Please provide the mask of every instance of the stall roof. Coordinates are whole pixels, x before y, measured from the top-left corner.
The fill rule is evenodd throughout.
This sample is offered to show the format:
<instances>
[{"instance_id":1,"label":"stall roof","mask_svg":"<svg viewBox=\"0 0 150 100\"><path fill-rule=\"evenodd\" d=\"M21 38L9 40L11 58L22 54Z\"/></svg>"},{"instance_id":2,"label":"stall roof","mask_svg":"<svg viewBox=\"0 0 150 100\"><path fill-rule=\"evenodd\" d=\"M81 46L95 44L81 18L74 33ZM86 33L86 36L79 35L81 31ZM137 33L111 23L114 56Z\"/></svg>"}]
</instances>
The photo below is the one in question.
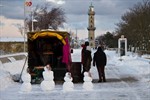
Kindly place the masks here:
<instances>
[{"instance_id":1,"label":"stall roof","mask_svg":"<svg viewBox=\"0 0 150 100\"><path fill-rule=\"evenodd\" d=\"M70 34L68 32L64 31L55 31L45 30L43 31L29 32L28 33L28 37L30 40L34 40L38 38L39 37L56 37L60 40L61 40L63 44L67 44L66 43L64 39Z\"/></svg>"}]
</instances>

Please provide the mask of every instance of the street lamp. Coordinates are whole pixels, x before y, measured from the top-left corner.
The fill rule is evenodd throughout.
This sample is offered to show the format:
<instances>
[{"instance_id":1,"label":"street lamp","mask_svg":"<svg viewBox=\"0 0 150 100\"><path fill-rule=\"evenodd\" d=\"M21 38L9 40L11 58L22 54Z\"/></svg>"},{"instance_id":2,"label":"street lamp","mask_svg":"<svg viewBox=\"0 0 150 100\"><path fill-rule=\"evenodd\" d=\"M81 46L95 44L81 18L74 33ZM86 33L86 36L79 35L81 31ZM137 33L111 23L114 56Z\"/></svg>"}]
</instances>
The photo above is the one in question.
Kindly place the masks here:
<instances>
[{"instance_id":1,"label":"street lamp","mask_svg":"<svg viewBox=\"0 0 150 100\"><path fill-rule=\"evenodd\" d=\"M34 22L37 22L37 20L33 18L33 13L32 15L32 33L34 30Z\"/></svg>"}]
</instances>

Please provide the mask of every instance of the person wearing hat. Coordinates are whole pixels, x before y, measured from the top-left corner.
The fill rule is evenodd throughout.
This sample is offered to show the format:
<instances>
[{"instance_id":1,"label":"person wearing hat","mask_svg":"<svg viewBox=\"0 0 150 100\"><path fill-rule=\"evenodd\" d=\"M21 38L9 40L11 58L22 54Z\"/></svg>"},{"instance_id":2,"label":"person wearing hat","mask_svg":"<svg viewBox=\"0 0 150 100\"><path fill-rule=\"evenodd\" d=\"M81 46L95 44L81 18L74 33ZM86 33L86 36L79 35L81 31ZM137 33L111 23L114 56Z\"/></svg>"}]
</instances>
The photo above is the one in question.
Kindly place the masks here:
<instances>
[{"instance_id":1,"label":"person wearing hat","mask_svg":"<svg viewBox=\"0 0 150 100\"><path fill-rule=\"evenodd\" d=\"M97 50L94 54L93 61L93 65L94 67L96 63L97 71L98 69L99 81L97 82L103 82L101 81L106 82L105 73L105 68L107 61L106 54L105 53L100 46L99 46Z\"/></svg>"}]
</instances>

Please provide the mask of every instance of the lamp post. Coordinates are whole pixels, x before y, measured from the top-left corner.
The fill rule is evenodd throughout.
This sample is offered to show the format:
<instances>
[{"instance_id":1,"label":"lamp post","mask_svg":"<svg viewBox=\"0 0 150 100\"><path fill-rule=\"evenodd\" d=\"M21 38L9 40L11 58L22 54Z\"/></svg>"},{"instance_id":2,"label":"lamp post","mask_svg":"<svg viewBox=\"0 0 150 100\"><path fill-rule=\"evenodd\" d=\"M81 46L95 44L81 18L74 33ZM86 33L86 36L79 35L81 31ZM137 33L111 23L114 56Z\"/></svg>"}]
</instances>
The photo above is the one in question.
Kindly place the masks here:
<instances>
[{"instance_id":1,"label":"lamp post","mask_svg":"<svg viewBox=\"0 0 150 100\"><path fill-rule=\"evenodd\" d=\"M29 12L27 13L31 12L32 2L32 0L24 0L24 53L25 51L25 36L27 33L26 27L27 29L26 24L26 19L25 21L26 17L26 12Z\"/></svg>"},{"instance_id":2,"label":"lamp post","mask_svg":"<svg viewBox=\"0 0 150 100\"><path fill-rule=\"evenodd\" d=\"M24 46L23 50L25 53L25 40L26 28L26 23L25 18L26 14L25 10L26 12L26 4L25 6L26 0L24 2L24 32L23 36L24 40Z\"/></svg>"},{"instance_id":3,"label":"lamp post","mask_svg":"<svg viewBox=\"0 0 150 100\"><path fill-rule=\"evenodd\" d=\"M38 20L34 19L33 14L32 12L32 30L31 30L33 33L34 29L34 22L38 22L36 21Z\"/></svg>"}]
</instances>

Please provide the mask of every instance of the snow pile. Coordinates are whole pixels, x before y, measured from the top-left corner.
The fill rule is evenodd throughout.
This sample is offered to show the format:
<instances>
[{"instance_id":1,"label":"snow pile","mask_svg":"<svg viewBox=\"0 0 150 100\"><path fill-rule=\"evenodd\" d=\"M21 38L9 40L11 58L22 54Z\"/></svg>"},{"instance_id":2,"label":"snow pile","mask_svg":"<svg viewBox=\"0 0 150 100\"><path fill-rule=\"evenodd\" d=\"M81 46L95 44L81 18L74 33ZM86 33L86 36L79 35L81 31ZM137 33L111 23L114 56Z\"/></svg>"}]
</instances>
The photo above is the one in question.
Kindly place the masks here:
<instances>
[{"instance_id":1,"label":"snow pile","mask_svg":"<svg viewBox=\"0 0 150 100\"><path fill-rule=\"evenodd\" d=\"M0 90L2 90L6 89L6 88L14 83L11 77L10 73L0 69Z\"/></svg>"},{"instance_id":2,"label":"snow pile","mask_svg":"<svg viewBox=\"0 0 150 100\"><path fill-rule=\"evenodd\" d=\"M115 55L115 52L113 51L109 52L108 50L106 53L108 62L107 65L108 66L112 65L113 66L121 70L118 71L122 73L122 76L133 76L137 77L138 75L138 80L143 81L149 82L150 81L150 77L148 77L150 74L150 62L149 64L150 60L148 59L146 59L142 57L140 57L137 55L131 55L119 57L120 56Z\"/></svg>"},{"instance_id":3,"label":"snow pile","mask_svg":"<svg viewBox=\"0 0 150 100\"><path fill-rule=\"evenodd\" d=\"M25 59L21 60L15 60L14 58L10 57L9 57L10 61L11 61L13 62L2 63L0 60L0 84L1 82L0 86L0 90L3 90L11 85L15 84L15 82L11 79L15 76L13 75L17 75L18 76L17 80L19 78L24 64L25 63ZM27 67L27 62L25 66L23 73L25 71ZM3 56L1 56L1 58L4 57L8 56L7 55ZM13 56L14 55L9 55L9 56Z\"/></svg>"},{"instance_id":4,"label":"snow pile","mask_svg":"<svg viewBox=\"0 0 150 100\"><path fill-rule=\"evenodd\" d=\"M8 72L10 72L11 75L20 74L23 67L25 61L23 60L20 60L16 61L8 63L3 64L3 69ZM25 69L27 68L27 64L26 63ZM25 71L26 70L24 70L24 71Z\"/></svg>"}]
</instances>

